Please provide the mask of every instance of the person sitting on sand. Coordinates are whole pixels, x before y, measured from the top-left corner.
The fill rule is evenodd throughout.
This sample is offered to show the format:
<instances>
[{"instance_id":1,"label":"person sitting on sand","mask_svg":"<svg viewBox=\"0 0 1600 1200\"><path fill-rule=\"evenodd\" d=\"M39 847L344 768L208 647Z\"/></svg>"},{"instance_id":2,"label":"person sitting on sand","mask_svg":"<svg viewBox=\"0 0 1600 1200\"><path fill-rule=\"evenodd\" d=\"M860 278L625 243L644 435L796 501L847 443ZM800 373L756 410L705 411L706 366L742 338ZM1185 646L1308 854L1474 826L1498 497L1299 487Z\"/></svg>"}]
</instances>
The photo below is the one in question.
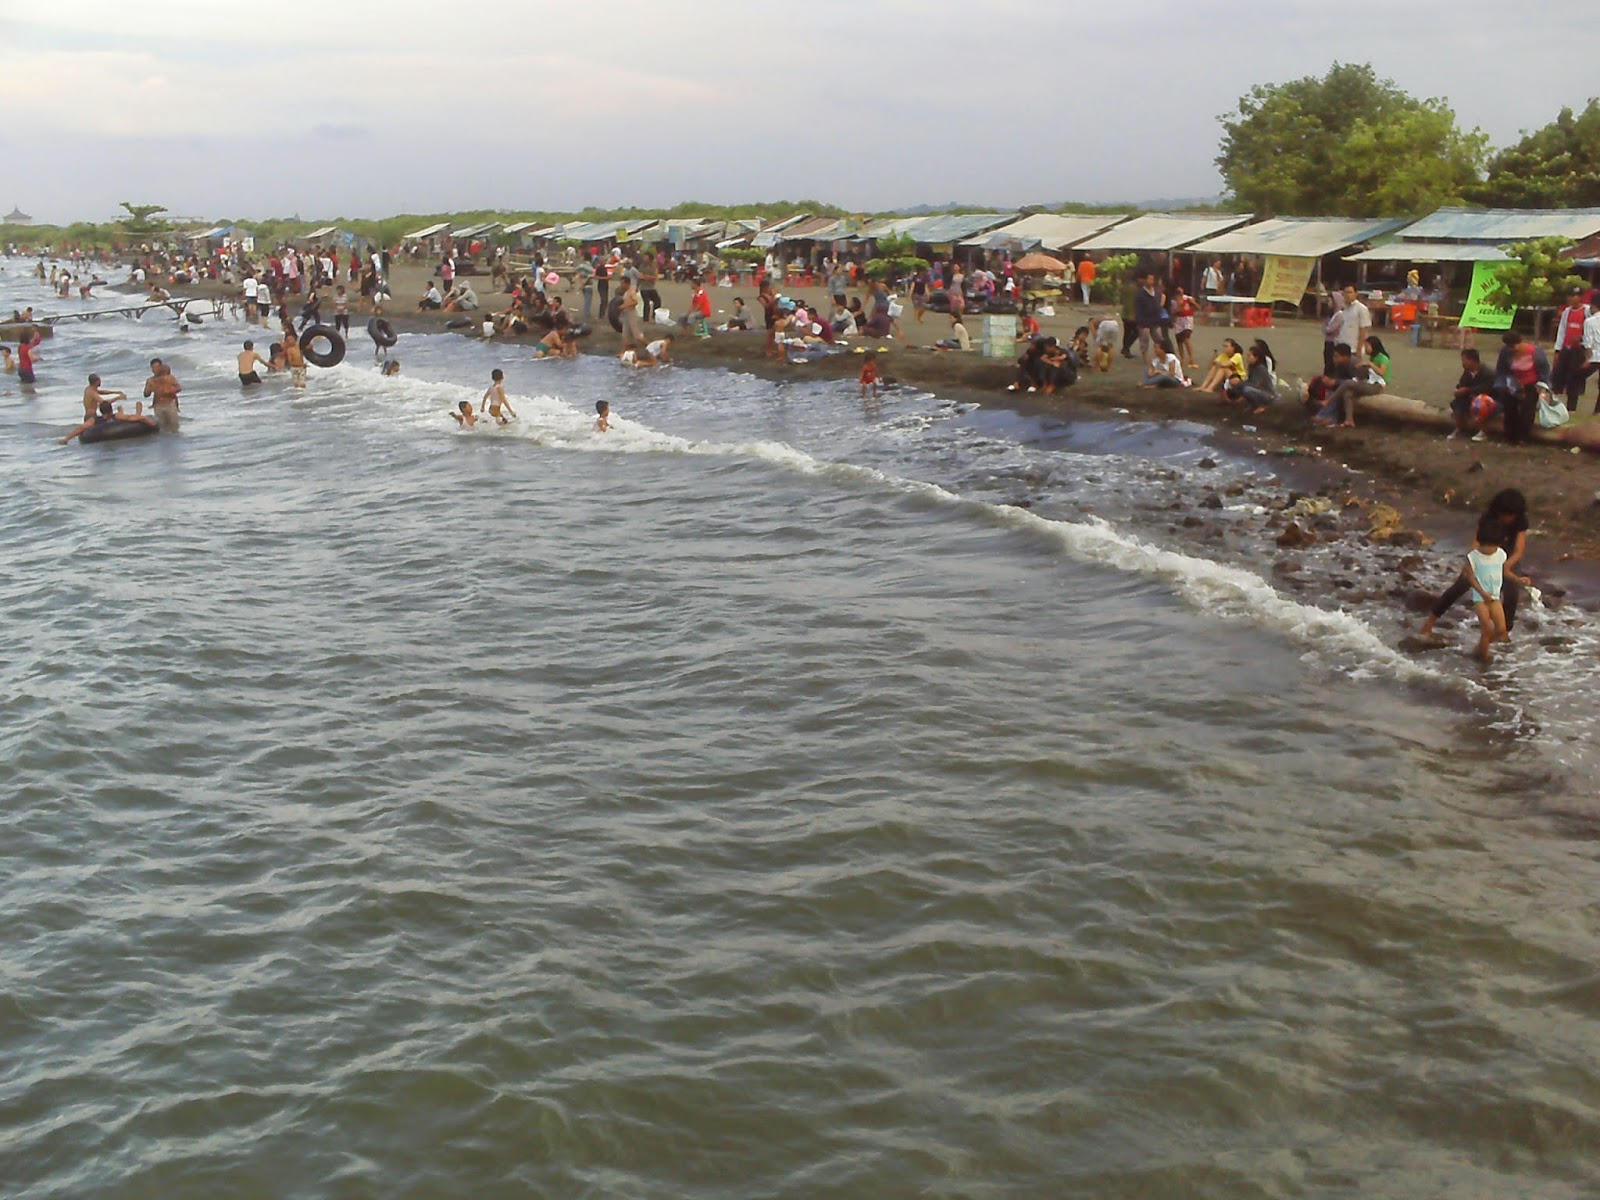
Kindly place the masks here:
<instances>
[{"instance_id":1,"label":"person sitting on sand","mask_svg":"<svg viewBox=\"0 0 1600 1200\"><path fill-rule=\"evenodd\" d=\"M610 412L608 401L598 399L595 403L597 417L593 431L602 433L609 432L611 428L609 417Z\"/></svg>"},{"instance_id":2,"label":"person sitting on sand","mask_svg":"<svg viewBox=\"0 0 1600 1200\"><path fill-rule=\"evenodd\" d=\"M1026 339L1038 336L1040 332L1040 326L1036 317L1030 313L1024 312L1017 317L1017 337ZM1085 339L1087 342L1087 330L1084 326Z\"/></svg>"},{"instance_id":3,"label":"person sitting on sand","mask_svg":"<svg viewBox=\"0 0 1600 1200\"><path fill-rule=\"evenodd\" d=\"M1007 391L1018 391L1024 389L1033 393L1043 383L1042 374L1042 360L1047 346L1048 338L1033 338L1029 343L1023 354L1017 361L1017 375L1015 380L1007 386Z\"/></svg>"},{"instance_id":4,"label":"person sitting on sand","mask_svg":"<svg viewBox=\"0 0 1600 1200\"><path fill-rule=\"evenodd\" d=\"M437 286L430 280L424 294L417 305L417 311L441 310L443 304L443 300Z\"/></svg>"},{"instance_id":5,"label":"person sitting on sand","mask_svg":"<svg viewBox=\"0 0 1600 1200\"><path fill-rule=\"evenodd\" d=\"M1140 386L1146 389L1172 389L1189 387L1189 381L1183 372L1183 364L1178 356L1164 347L1158 338L1152 346L1149 361L1149 368Z\"/></svg>"},{"instance_id":6,"label":"person sitting on sand","mask_svg":"<svg viewBox=\"0 0 1600 1200\"><path fill-rule=\"evenodd\" d=\"M136 406L136 414L131 416L114 409L112 403L108 400L99 402L96 412L59 441L63 446L93 428L113 422L121 422L145 425L153 429L158 427L156 421L150 417L143 415L143 405L140 401Z\"/></svg>"},{"instance_id":7,"label":"person sitting on sand","mask_svg":"<svg viewBox=\"0 0 1600 1200\"><path fill-rule=\"evenodd\" d=\"M1341 382L1329 393L1324 406L1313 419L1316 424L1327 427L1337 426L1347 428L1354 428L1356 400L1361 397L1375 395L1383 391L1386 385L1390 361L1380 338L1370 335L1363 343L1365 358L1355 366L1353 378Z\"/></svg>"},{"instance_id":8,"label":"person sitting on sand","mask_svg":"<svg viewBox=\"0 0 1600 1200\"><path fill-rule=\"evenodd\" d=\"M935 349L948 350L971 351L971 345L970 336L959 314L951 314L951 336L934 342Z\"/></svg>"},{"instance_id":9,"label":"person sitting on sand","mask_svg":"<svg viewBox=\"0 0 1600 1200\"><path fill-rule=\"evenodd\" d=\"M1252 416L1266 411L1277 399L1276 380L1270 351L1266 344L1258 339L1247 352L1247 373L1244 379L1230 379L1224 386L1225 402L1242 404Z\"/></svg>"},{"instance_id":10,"label":"person sitting on sand","mask_svg":"<svg viewBox=\"0 0 1600 1200\"><path fill-rule=\"evenodd\" d=\"M90 374L88 378L88 385L83 393L84 417L91 422L104 403L111 401L128 399L123 391L101 390L101 377L97 374Z\"/></svg>"},{"instance_id":11,"label":"person sitting on sand","mask_svg":"<svg viewBox=\"0 0 1600 1200\"><path fill-rule=\"evenodd\" d=\"M458 404L458 410L448 414L462 427L474 427L477 421L477 417L470 402L462 399Z\"/></svg>"},{"instance_id":12,"label":"person sitting on sand","mask_svg":"<svg viewBox=\"0 0 1600 1200\"><path fill-rule=\"evenodd\" d=\"M479 308L479 300L469 281L463 279L451 290L450 297L443 306L444 311L457 312L473 311Z\"/></svg>"},{"instance_id":13,"label":"person sitting on sand","mask_svg":"<svg viewBox=\"0 0 1600 1200\"><path fill-rule=\"evenodd\" d=\"M1477 349L1468 348L1460 352L1462 372L1454 391L1450 407L1455 427L1447 437L1452 440L1466 434L1476 441L1485 441L1483 427L1495 414L1498 407L1493 396L1494 376L1484 365Z\"/></svg>"},{"instance_id":14,"label":"person sitting on sand","mask_svg":"<svg viewBox=\"0 0 1600 1200\"><path fill-rule=\"evenodd\" d=\"M250 386L259 384L263 381L254 369L258 363L270 372L272 368L270 363L255 351L253 341L247 340L243 344L243 348L237 357L238 378L241 386Z\"/></svg>"},{"instance_id":15,"label":"person sitting on sand","mask_svg":"<svg viewBox=\"0 0 1600 1200\"><path fill-rule=\"evenodd\" d=\"M509 419L516 418L517 415L509 403L504 387L504 371L496 367L491 373L491 383L484 395L482 403L487 406L488 415L503 426L507 424Z\"/></svg>"},{"instance_id":16,"label":"person sitting on sand","mask_svg":"<svg viewBox=\"0 0 1600 1200\"><path fill-rule=\"evenodd\" d=\"M1228 381L1235 378L1242 379L1247 375L1242 348L1233 338L1225 338L1222 346L1213 358L1204 382L1200 386L1198 390L1209 392L1221 392Z\"/></svg>"},{"instance_id":17,"label":"person sitting on sand","mask_svg":"<svg viewBox=\"0 0 1600 1200\"><path fill-rule=\"evenodd\" d=\"M718 329L722 332L745 331L749 329L749 315L742 297L735 297L732 302L732 309L728 318Z\"/></svg>"},{"instance_id":18,"label":"person sitting on sand","mask_svg":"<svg viewBox=\"0 0 1600 1200\"><path fill-rule=\"evenodd\" d=\"M1496 544L1506 549L1507 556L1504 562L1505 577L1513 582L1502 584L1501 599L1507 636L1515 626L1520 595L1515 583L1527 585L1530 580L1516 573L1526 549L1529 522L1527 501L1520 489L1502 489L1492 497L1482 515L1480 523L1492 522L1497 526L1499 536ZM1464 569L1456 580L1433 605L1420 630L1422 637L1433 637L1435 624L1470 589Z\"/></svg>"},{"instance_id":19,"label":"person sitting on sand","mask_svg":"<svg viewBox=\"0 0 1600 1200\"><path fill-rule=\"evenodd\" d=\"M1065 349L1059 345L1058 340L1052 337L1046 339L1040 361L1041 392L1051 396L1058 388L1070 386L1076 382L1076 371Z\"/></svg>"}]
</instances>

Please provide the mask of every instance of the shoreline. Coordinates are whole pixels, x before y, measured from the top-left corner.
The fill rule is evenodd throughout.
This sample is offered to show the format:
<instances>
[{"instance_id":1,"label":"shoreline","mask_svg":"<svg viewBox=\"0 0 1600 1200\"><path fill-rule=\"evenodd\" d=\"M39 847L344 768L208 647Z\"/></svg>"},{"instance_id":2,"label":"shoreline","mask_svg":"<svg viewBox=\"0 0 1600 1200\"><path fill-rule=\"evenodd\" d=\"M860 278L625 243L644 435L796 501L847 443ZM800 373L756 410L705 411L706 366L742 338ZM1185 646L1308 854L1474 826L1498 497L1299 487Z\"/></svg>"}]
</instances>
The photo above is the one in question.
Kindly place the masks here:
<instances>
[{"instance_id":1,"label":"shoreline","mask_svg":"<svg viewBox=\"0 0 1600 1200\"><path fill-rule=\"evenodd\" d=\"M1600 612L1600 501L1595 500L1593 458L1549 446L1443 440L1441 436L1371 418L1354 430L1313 429L1291 402L1254 417L1231 411L1203 392L1142 390L1126 376L1087 374L1065 392L1050 396L1004 391L1016 372L1013 359L985 359L975 352L938 351L896 340L879 344L857 339L851 346L876 346L886 383L913 386L951 401L1039 416L1196 422L1210 427L1206 440L1243 461L1260 457L1287 497L1310 495L1398 513L1398 525L1377 538L1348 523L1334 524L1324 515L1312 541L1328 548L1359 539L1363 545L1406 547L1405 563L1464 556L1476 512L1502 487L1519 487L1528 495L1533 520L1525 562L1554 608L1567 603ZM780 384L803 381L855 381L862 356L851 351L802 363L766 359L760 330L695 339L675 332L674 362L683 368L733 370ZM401 300L385 315L398 334L454 333L479 341L474 330L445 328L461 314L409 311ZM1285 557L1311 548L1277 545L1263 537L1258 560L1282 584L1300 583L1284 572ZM616 355L621 337L601 321L592 332L580 345L580 355ZM1428 589L1409 568L1384 593L1414 610L1417 592ZM174 289L175 294L229 299L234 289L210 282ZM364 351L366 314L351 313L351 358ZM1261 532L1276 537L1284 523L1270 505ZM530 346L538 339L531 335L496 337L495 342ZM1185 540L1203 552L1207 539L1204 529ZM1233 492L1239 482L1220 473L1218 483ZM491 305L501 297L483 290Z\"/></svg>"}]
</instances>

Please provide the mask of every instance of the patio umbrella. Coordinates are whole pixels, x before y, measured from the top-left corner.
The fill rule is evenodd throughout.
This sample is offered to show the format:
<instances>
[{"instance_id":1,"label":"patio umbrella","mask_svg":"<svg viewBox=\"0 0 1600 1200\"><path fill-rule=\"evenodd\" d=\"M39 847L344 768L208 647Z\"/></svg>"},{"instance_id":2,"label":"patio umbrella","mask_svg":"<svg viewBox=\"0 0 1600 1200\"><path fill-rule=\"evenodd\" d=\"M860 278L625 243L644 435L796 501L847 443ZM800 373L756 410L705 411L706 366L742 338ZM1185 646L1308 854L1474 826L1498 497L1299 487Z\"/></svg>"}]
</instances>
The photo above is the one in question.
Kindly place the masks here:
<instances>
[{"instance_id":1,"label":"patio umbrella","mask_svg":"<svg viewBox=\"0 0 1600 1200\"><path fill-rule=\"evenodd\" d=\"M1040 253L1030 253L1022 257L1015 262L1015 269L1024 272L1045 272L1054 271L1058 272L1067 270L1067 264L1051 256Z\"/></svg>"}]
</instances>

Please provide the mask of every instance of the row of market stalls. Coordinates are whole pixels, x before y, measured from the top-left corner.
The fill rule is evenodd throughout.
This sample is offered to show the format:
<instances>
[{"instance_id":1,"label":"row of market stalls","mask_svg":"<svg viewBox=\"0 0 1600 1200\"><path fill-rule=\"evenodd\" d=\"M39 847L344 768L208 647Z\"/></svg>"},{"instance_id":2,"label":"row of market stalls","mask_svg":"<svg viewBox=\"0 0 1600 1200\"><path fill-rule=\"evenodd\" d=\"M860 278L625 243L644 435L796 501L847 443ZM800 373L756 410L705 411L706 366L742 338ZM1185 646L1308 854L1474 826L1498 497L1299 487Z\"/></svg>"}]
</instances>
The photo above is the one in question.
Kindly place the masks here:
<instances>
[{"instance_id":1,"label":"row of market stalls","mask_svg":"<svg viewBox=\"0 0 1600 1200\"><path fill-rule=\"evenodd\" d=\"M1600 271L1600 209L1536 210L1474 210L1446 207L1422 218L1256 217L1251 213L1029 214L994 212L919 215L872 219L798 214L779 221L646 218L616 221L483 223L458 227L441 222L405 235L405 241L437 249L446 238L458 246L475 241L529 251L565 244L592 250L630 243L692 252L750 248L767 251L784 262L814 266L827 256L868 257L885 237L909 238L920 256L978 263L1040 250L1076 260L1130 254L1198 288L1204 267L1215 260L1252 262L1260 301L1297 305L1335 284L1354 283L1363 288L1402 287L1409 271L1427 268L1429 286L1453 287L1479 263L1503 261L1508 244L1556 236L1589 253L1589 258L1575 257L1576 264Z\"/></svg>"}]
</instances>

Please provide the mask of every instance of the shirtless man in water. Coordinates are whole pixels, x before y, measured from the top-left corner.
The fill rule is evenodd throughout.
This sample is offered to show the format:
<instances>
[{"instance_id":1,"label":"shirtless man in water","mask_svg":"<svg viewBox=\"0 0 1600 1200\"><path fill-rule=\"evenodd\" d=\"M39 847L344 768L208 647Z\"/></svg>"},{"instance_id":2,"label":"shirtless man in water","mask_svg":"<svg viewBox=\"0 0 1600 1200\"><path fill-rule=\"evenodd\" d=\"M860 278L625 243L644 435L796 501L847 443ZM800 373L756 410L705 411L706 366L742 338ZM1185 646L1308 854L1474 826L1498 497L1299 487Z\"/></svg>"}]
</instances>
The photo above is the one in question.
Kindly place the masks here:
<instances>
[{"instance_id":1,"label":"shirtless man in water","mask_svg":"<svg viewBox=\"0 0 1600 1200\"><path fill-rule=\"evenodd\" d=\"M101 378L96 374L90 374L88 378L88 384L83 395L85 421L93 421L99 412L101 403L118 400L126 400L125 392L110 390L100 390Z\"/></svg>"},{"instance_id":2,"label":"shirtless man in water","mask_svg":"<svg viewBox=\"0 0 1600 1200\"><path fill-rule=\"evenodd\" d=\"M238 373L241 385L247 386L262 383L261 379L254 369L257 363L271 371L271 365L255 351L253 341L246 340L243 345L243 350L237 357Z\"/></svg>"},{"instance_id":3,"label":"shirtless man in water","mask_svg":"<svg viewBox=\"0 0 1600 1200\"><path fill-rule=\"evenodd\" d=\"M176 433L179 429L179 408L178 395L182 390L181 385L172 374L170 369L160 358L151 359L151 374L144 386L144 396L152 399L152 411L158 426L162 432Z\"/></svg>"}]
</instances>

